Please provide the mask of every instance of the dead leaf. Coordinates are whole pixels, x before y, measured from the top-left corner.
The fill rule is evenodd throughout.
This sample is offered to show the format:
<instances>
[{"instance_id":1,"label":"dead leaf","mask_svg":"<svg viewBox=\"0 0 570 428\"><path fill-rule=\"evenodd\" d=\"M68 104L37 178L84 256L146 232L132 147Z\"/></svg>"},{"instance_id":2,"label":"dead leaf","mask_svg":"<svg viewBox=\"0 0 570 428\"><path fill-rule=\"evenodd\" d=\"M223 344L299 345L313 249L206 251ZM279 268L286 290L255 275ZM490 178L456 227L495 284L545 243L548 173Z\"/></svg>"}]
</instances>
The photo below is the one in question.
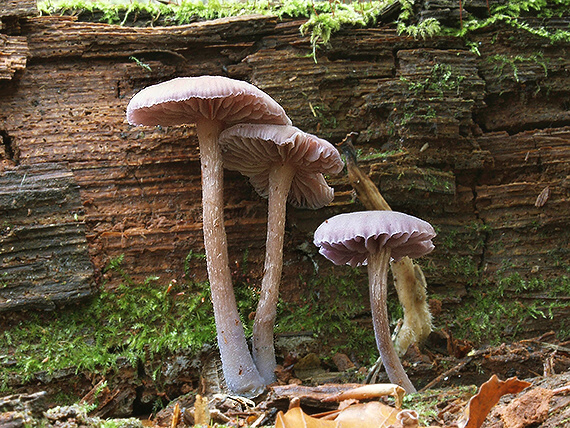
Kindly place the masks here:
<instances>
[{"instance_id":1,"label":"dead leaf","mask_svg":"<svg viewBox=\"0 0 570 428\"><path fill-rule=\"evenodd\" d=\"M513 393L518 393L532 384L525 381L521 381L515 377L506 380L501 382L495 374L488 381L481 385L478 393L471 398L465 410L464 414L457 423L459 428L479 428L484 421L492 407L496 404L503 395Z\"/></svg>"},{"instance_id":2,"label":"dead leaf","mask_svg":"<svg viewBox=\"0 0 570 428\"><path fill-rule=\"evenodd\" d=\"M280 411L277 415L275 424L275 428L337 428L340 426L334 421L317 419L306 414L302 411L300 407L295 407L288 410L285 414Z\"/></svg>"},{"instance_id":3,"label":"dead leaf","mask_svg":"<svg viewBox=\"0 0 570 428\"><path fill-rule=\"evenodd\" d=\"M378 402L370 402L355 405L348 407L340 412L335 421L339 423L339 428L383 428L388 427L393 424L397 423L397 416L400 411L385 404Z\"/></svg>"},{"instance_id":4,"label":"dead leaf","mask_svg":"<svg viewBox=\"0 0 570 428\"><path fill-rule=\"evenodd\" d=\"M324 419L318 418L305 414L300 407L295 407L288 410L285 414L279 412L276 419L275 428L387 428L398 423L397 416L401 411L379 402L371 402L369 403L352 405L339 412L334 420Z\"/></svg>"}]
</instances>

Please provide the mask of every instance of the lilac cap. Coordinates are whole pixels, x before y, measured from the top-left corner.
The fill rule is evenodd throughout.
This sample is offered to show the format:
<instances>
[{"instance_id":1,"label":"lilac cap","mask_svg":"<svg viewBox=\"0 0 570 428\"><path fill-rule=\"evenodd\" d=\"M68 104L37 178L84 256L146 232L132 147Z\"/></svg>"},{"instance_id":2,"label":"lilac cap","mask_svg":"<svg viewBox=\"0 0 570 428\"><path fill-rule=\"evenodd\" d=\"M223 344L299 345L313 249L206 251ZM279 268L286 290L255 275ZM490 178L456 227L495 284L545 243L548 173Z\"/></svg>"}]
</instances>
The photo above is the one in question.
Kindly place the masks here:
<instances>
[{"instance_id":1,"label":"lilac cap","mask_svg":"<svg viewBox=\"0 0 570 428\"><path fill-rule=\"evenodd\" d=\"M337 265L348 264L354 267L366 264L368 255L378 251L383 247L391 248L391 256L396 262L405 256L416 258L429 253L435 248L431 241L436 235L432 226L427 222L413 216L398 212L390 211L363 211L337 215L323 222L316 230L314 236L314 244L319 247L320 253Z\"/></svg>"},{"instance_id":2,"label":"lilac cap","mask_svg":"<svg viewBox=\"0 0 570 428\"><path fill-rule=\"evenodd\" d=\"M288 202L295 206L315 209L323 207L333 200L334 191L326 182L323 174L338 174L344 165L338 150L329 142L289 125L239 124L222 131L219 138L225 168L238 171L249 178L256 191L263 197L267 197L269 192L269 172L275 165L288 164L294 165L295 171L288 197Z\"/></svg>"},{"instance_id":3,"label":"lilac cap","mask_svg":"<svg viewBox=\"0 0 570 428\"><path fill-rule=\"evenodd\" d=\"M250 123L260 123L291 124L291 121L281 106L267 94L253 85L243 81L236 80L221 76L198 76L177 78L148 87L140 91L132 98L127 107L127 119L130 124L137 125L161 125L166 126L193 123L203 119L212 120L218 120L228 125L245 122Z\"/></svg>"}]
</instances>

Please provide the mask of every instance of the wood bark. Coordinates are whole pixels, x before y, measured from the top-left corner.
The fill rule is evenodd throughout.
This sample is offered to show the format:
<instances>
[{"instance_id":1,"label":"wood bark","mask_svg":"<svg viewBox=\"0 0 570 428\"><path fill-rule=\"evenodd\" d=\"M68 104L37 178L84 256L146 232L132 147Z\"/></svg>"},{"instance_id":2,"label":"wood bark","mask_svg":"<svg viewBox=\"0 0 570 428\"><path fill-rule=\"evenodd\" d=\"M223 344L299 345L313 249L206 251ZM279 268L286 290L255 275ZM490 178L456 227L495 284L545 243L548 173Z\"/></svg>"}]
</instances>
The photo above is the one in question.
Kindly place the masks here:
<instances>
[{"instance_id":1,"label":"wood bark","mask_svg":"<svg viewBox=\"0 0 570 428\"><path fill-rule=\"evenodd\" d=\"M25 37L19 36L7 36L0 33L0 80L8 80L12 78L16 71L25 69L28 51L27 44Z\"/></svg>"},{"instance_id":2,"label":"wood bark","mask_svg":"<svg viewBox=\"0 0 570 428\"><path fill-rule=\"evenodd\" d=\"M94 271L89 256L79 192L71 170L63 164L43 164L6 168L0 178L0 312L9 310L33 307L52 310L57 304L69 303L89 296L94 292Z\"/></svg>"},{"instance_id":3,"label":"wood bark","mask_svg":"<svg viewBox=\"0 0 570 428\"><path fill-rule=\"evenodd\" d=\"M426 219L439 228L435 251L422 262L431 293L439 293L447 306L454 306L472 288L478 271L491 282L515 272L527 279L567 275L570 240L569 217L570 110L566 101L570 94L568 42L553 44L520 29L497 24L472 35L481 55L471 52L461 39L446 37L418 40L398 34L394 25L341 29L312 59L309 37L300 35L301 20L281 20L267 15L223 19L175 27L131 28L79 21L69 17L21 17L19 37L26 37L29 51L26 69L18 71L11 80L0 81L0 131L3 162L28 166L66 162L79 188L91 261L98 272L112 259L124 253L124 267L136 279L158 274L163 280L206 277L203 262L193 258L186 273L184 260L189 251L202 252L199 155L194 127L137 128L127 125L124 115L128 100L143 87L178 76L217 74L252 82L280 102L297 127L337 143L350 131L359 132L360 167L373 179L392 208ZM246 249L249 274L254 282L261 277L267 206L240 174L226 172L225 212L231 263L241 263ZM317 212L288 208L287 235L285 239L283 297L295 301L303 290L299 275L312 276L314 266L301 247L311 246L312 232L319 223L335 213L362 209L345 176L329 177L336 192L335 202ZM567 25L567 17L543 21L529 17L529 26L553 27ZM536 199L548 185L551 194L543 206L535 206ZM567 313L562 310L549 325L560 325ZM324 273L331 267L312 253Z\"/></svg>"}]
</instances>

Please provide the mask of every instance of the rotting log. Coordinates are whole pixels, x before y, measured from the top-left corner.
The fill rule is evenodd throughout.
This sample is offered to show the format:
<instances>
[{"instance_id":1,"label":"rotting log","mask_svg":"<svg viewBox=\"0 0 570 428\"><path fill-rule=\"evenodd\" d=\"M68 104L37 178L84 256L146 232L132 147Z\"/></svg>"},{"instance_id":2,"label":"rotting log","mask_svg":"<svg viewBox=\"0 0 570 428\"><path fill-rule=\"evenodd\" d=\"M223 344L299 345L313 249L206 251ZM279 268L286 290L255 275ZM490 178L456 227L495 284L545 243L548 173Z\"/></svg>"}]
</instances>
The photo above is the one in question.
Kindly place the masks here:
<instances>
[{"instance_id":1,"label":"rotting log","mask_svg":"<svg viewBox=\"0 0 570 428\"><path fill-rule=\"evenodd\" d=\"M52 309L56 306L90 296L94 291L94 271L89 256L78 187L71 171L63 164L39 164L5 169L0 177L0 312L31 307L43 309Z\"/></svg>"},{"instance_id":2,"label":"rotting log","mask_svg":"<svg viewBox=\"0 0 570 428\"><path fill-rule=\"evenodd\" d=\"M269 16L225 18L175 27L131 28L78 21L70 17L33 17L20 19L21 35L27 38L29 53L26 69L0 84L0 131L3 161L29 166L52 162L67 162L79 188L90 254L96 270L101 271L109 260L124 253L124 268L136 279L158 274L163 282L181 278L205 279L205 265L197 258L190 259L187 273L184 261L189 252L202 253L200 170L194 127L130 128L124 117L127 101L142 88L174 77L213 74L251 81L282 104L296 126L337 143L350 131L358 132L359 165L372 178L392 208L424 218L439 228L435 251L421 262L431 291L442 295L446 305L460 304L480 271L492 282L500 273L519 273L525 278L567 276L569 237L568 229L570 111L563 101L570 96L568 43L550 44L523 30L497 25L473 35L481 55L473 54L460 38L442 37L418 40L398 34L393 24L366 28L344 28L332 35L329 45L318 50L315 63L309 38L298 31L304 20L282 20ZM289 208L284 260L283 297L300 300L304 287L299 275L312 276L314 260L325 274L329 266L310 251L313 231L325 218L340 212L362 209L345 177L329 177L337 195L330 206L315 212ZM240 174L228 173L226 177L226 219L231 261L242 263L246 251L249 278L254 284L261 276L267 205ZM498 62L518 55L525 59L514 69L507 64L501 69ZM535 207L536 198L547 185L551 195L543 206Z\"/></svg>"}]
</instances>

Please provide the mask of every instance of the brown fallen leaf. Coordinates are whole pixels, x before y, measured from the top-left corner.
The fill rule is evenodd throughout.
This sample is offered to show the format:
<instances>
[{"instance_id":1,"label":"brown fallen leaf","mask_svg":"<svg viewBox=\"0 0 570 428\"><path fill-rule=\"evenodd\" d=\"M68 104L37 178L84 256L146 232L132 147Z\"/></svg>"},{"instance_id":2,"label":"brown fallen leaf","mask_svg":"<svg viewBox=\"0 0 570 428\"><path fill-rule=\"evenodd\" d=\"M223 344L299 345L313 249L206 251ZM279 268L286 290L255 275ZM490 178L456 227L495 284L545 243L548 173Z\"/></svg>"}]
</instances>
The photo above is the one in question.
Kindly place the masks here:
<instances>
[{"instance_id":1,"label":"brown fallen leaf","mask_svg":"<svg viewBox=\"0 0 570 428\"><path fill-rule=\"evenodd\" d=\"M303 412L300 407L296 407L289 409L285 414L281 411L276 415L275 428L337 428L338 426L337 422L329 420L324 420L312 417Z\"/></svg>"},{"instance_id":2,"label":"brown fallen leaf","mask_svg":"<svg viewBox=\"0 0 570 428\"><path fill-rule=\"evenodd\" d=\"M532 384L525 381L521 381L515 377L503 381L499 380L497 376L493 375L488 381L481 385L478 393L470 399L463 416L458 420L457 425L460 428L479 428L484 421L492 407L496 404L503 395L513 393L518 393Z\"/></svg>"},{"instance_id":3,"label":"brown fallen leaf","mask_svg":"<svg viewBox=\"0 0 570 428\"><path fill-rule=\"evenodd\" d=\"M276 418L275 428L387 428L391 426L398 426L398 421L397 416L401 411L379 402L369 402L371 403L358 404L352 405L338 412L334 420L318 418L305 414L300 407L294 407L289 409L285 414L279 412Z\"/></svg>"},{"instance_id":4,"label":"brown fallen leaf","mask_svg":"<svg viewBox=\"0 0 570 428\"><path fill-rule=\"evenodd\" d=\"M348 407L340 412L335 421L339 423L338 427L347 428L385 428L398 422L397 415L401 411L379 402L370 402L368 403L356 404Z\"/></svg>"}]
</instances>

